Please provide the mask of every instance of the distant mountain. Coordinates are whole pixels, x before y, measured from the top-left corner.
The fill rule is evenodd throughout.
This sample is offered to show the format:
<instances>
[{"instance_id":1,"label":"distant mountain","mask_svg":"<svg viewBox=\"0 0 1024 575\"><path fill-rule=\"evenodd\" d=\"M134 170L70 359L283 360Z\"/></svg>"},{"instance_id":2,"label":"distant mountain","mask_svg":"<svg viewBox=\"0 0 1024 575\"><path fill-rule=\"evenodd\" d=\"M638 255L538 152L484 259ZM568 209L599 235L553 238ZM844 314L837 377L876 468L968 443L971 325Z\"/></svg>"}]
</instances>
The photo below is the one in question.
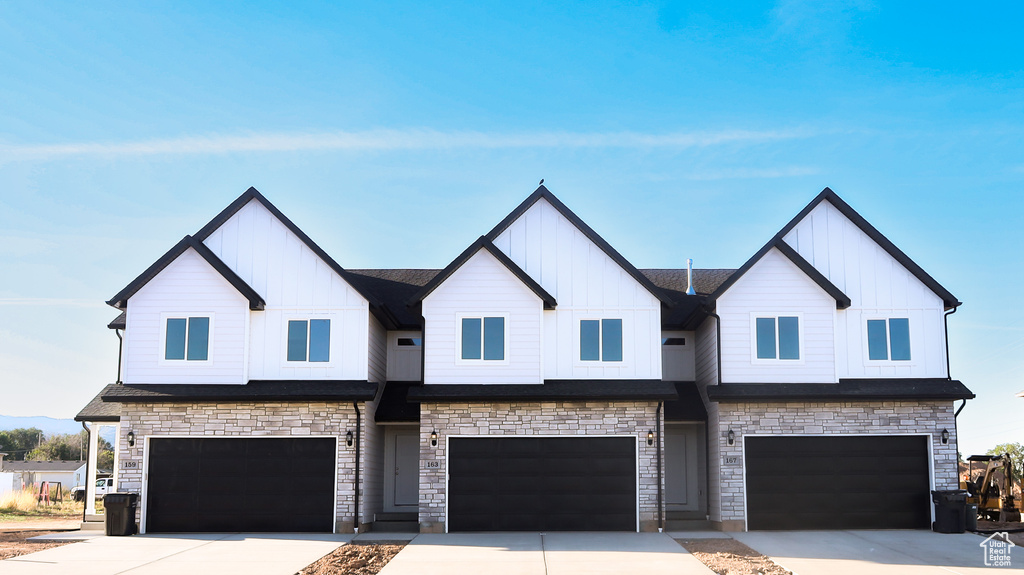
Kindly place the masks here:
<instances>
[{"instance_id":1,"label":"distant mountain","mask_svg":"<svg viewBox=\"0 0 1024 575\"><path fill-rule=\"evenodd\" d=\"M0 415L0 431L4 431L21 428L36 428L40 430L47 436L58 434L77 434L83 430L81 423L77 422L72 419L59 419L42 416L10 416Z\"/></svg>"}]
</instances>

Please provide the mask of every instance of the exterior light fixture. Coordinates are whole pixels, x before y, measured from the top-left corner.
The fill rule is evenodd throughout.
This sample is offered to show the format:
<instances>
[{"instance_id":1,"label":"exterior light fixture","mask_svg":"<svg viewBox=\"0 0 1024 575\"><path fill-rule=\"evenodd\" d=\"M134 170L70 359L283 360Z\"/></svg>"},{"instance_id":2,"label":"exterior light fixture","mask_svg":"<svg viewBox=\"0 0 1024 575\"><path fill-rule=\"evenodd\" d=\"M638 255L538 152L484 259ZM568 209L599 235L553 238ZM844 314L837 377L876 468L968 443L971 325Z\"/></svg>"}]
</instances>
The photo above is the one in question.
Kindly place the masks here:
<instances>
[{"instance_id":1,"label":"exterior light fixture","mask_svg":"<svg viewBox=\"0 0 1024 575\"><path fill-rule=\"evenodd\" d=\"M941 433L941 440L942 444L948 444L949 440L949 435L950 435L947 429L943 429Z\"/></svg>"},{"instance_id":2,"label":"exterior light fixture","mask_svg":"<svg viewBox=\"0 0 1024 575\"><path fill-rule=\"evenodd\" d=\"M647 435L647 444L650 446L654 444L654 431L650 430Z\"/></svg>"},{"instance_id":3,"label":"exterior light fixture","mask_svg":"<svg viewBox=\"0 0 1024 575\"><path fill-rule=\"evenodd\" d=\"M352 447L353 445L354 440L352 431L348 431L346 435L346 444L348 447Z\"/></svg>"},{"instance_id":4,"label":"exterior light fixture","mask_svg":"<svg viewBox=\"0 0 1024 575\"><path fill-rule=\"evenodd\" d=\"M727 433L727 443L731 446L735 444L735 435L734 431L731 428Z\"/></svg>"},{"instance_id":5,"label":"exterior light fixture","mask_svg":"<svg viewBox=\"0 0 1024 575\"><path fill-rule=\"evenodd\" d=\"M133 448L136 444L136 436L134 432L133 431L129 431L126 436L128 446Z\"/></svg>"},{"instance_id":6,"label":"exterior light fixture","mask_svg":"<svg viewBox=\"0 0 1024 575\"><path fill-rule=\"evenodd\" d=\"M436 447L438 443L438 434L436 430L435 430L431 432L430 437L430 444L432 447Z\"/></svg>"}]
</instances>

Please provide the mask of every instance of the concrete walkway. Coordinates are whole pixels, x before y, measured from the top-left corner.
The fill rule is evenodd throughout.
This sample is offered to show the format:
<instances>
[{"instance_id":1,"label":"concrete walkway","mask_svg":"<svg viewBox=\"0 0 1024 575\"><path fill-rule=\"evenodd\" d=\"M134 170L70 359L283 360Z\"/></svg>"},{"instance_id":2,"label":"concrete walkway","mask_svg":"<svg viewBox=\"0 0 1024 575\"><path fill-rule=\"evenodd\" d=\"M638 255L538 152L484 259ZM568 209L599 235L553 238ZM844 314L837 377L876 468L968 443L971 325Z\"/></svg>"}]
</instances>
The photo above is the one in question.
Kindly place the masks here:
<instances>
[{"instance_id":1,"label":"concrete walkway","mask_svg":"<svg viewBox=\"0 0 1024 575\"><path fill-rule=\"evenodd\" d=\"M646 533L490 533L486 534L424 534L417 537L381 571L379 575L537 575L641 573L645 575L709 575L713 573L666 534Z\"/></svg>"},{"instance_id":2,"label":"concrete walkway","mask_svg":"<svg viewBox=\"0 0 1024 575\"><path fill-rule=\"evenodd\" d=\"M2 561L0 567L1 574L64 575L170 575L174 574L197 575L212 573L220 575L292 575L350 540L352 535L314 534L192 534L186 535L139 535L128 537L99 537Z\"/></svg>"},{"instance_id":3,"label":"concrete walkway","mask_svg":"<svg viewBox=\"0 0 1024 575\"><path fill-rule=\"evenodd\" d=\"M999 573L1024 572L1024 548L1011 549L1011 568L985 567L983 549L979 545L985 538L974 534L941 534L928 531L901 530L897 531L802 531L730 533L733 537L759 552L770 557L781 566L800 575L858 575L866 573L882 575L956 574L975 575Z\"/></svg>"}]
</instances>

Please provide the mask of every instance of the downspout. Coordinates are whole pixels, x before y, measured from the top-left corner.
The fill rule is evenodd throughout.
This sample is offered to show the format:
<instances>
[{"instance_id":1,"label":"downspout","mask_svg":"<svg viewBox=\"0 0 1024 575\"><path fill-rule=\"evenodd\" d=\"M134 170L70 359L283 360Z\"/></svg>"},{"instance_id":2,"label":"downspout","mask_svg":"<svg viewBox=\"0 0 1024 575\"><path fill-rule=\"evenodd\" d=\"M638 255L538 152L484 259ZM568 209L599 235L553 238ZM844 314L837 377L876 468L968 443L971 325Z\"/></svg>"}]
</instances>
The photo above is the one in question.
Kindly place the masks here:
<instances>
[{"instance_id":1,"label":"downspout","mask_svg":"<svg viewBox=\"0 0 1024 575\"><path fill-rule=\"evenodd\" d=\"M950 361L949 351L948 332L948 317L953 314L957 311L959 306L954 306L952 310L944 314L944 321L945 343L946 352L947 374L947 380L951 380Z\"/></svg>"},{"instance_id":2,"label":"downspout","mask_svg":"<svg viewBox=\"0 0 1024 575\"><path fill-rule=\"evenodd\" d=\"M116 384L122 384L121 372L122 366L123 342L123 337L120 329L115 329L115 334L119 340L118 362L117 365L117 375ZM84 427L84 421L83 424Z\"/></svg>"},{"instance_id":3,"label":"downspout","mask_svg":"<svg viewBox=\"0 0 1024 575\"><path fill-rule=\"evenodd\" d=\"M954 435L956 454L957 456L956 463L958 470L957 487L960 488L959 465L960 456L959 447L958 420L958 416L966 405L966 399L962 399L961 405L954 414ZM946 356L947 370L947 380L952 380L951 376L948 334L948 317L956 312L959 306L954 306L951 311L944 313L944 328Z\"/></svg>"},{"instance_id":4,"label":"downspout","mask_svg":"<svg viewBox=\"0 0 1024 575\"><path fill-rule=\"evenodd\" d=\"M355 508L354 519L354 533L359 534L359 520L360 516L359 512L360 490L360 454L361 432L361 413L358 406L358 402L353 401L353 406L355 411L356 417L355 452L355 491L354 504Z\"/></svg>"},{"instance_id":5,"label":"downspout","mask_svg":"<svg viewBox=\"0 0 1024 575\"><path fill-rule=\"evenodd\" d=\"M91 443L91 440L86 450L86 455L85 460L86 464L85 475L83 485L84 489L82 522L85 523L86 519L86 510L88 507L88 503L87 499L90 495L89 490L89 467ZM81 424L86 433L91 433L84 420Z\"/></svg>"},{"instance_id":6,"label":"downspout","mask_svg":"<svg viewBox=\"0 0 1024 575\"><path fill-rule=\"evenodd\" d=\"M709 316L716 318L716 347L717 369L717 384L722 385L722 358L721 345L722 341L721 336L721 317L712 311L705 304L704 309Z\"/></svg>"},{"instance_id":7,"label":"downspout","mask_svg":"<svg viewBox=\"0 0 1024 575\"><path fill-rule=\"evenodd\" d=\"M658 529L659 533L664 531L663 506L663 485L662 462L662 436L661 413L664 402L659 401L656 411L656 440L657 444L656 448L657 468L657 498L658 520Z\"/></svg>"}]
</instances>

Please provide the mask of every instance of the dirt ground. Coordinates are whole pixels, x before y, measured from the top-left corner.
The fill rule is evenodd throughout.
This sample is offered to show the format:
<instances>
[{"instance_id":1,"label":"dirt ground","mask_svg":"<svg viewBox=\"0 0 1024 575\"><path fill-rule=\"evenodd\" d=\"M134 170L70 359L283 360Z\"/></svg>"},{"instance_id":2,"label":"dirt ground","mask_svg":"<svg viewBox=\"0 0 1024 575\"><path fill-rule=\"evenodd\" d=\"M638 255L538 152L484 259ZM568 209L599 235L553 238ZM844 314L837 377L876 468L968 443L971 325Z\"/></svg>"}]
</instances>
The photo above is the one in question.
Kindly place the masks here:
<instances>
[{"instance_id":1,"label":"dirt ground","mask_svg":"<svg viewBox=\"0 0 1024 575\"><path fill-rule=\"evenodd\" d=\"M978 526L979 530L988 531L1011 530L1017 530L1024 529L1024 522L1004 522L982 521L978 521ZM1019 546L1024 546L1024 532L1019 531L1015 533L1009 533L1008 537L1010 541Z\"/></svg>"},{"instance_id":2,"label":"dirt ground","mask_svg":"<svg viewBox=\"0 0 1024 575\"><path fill-rule=\"evenodd\" d=\"M52 531L42 530L32 530L28 531L12 531L0 532L0 560L7 559L43 550L68 544L74 542L35 542L27 541L27 538L52 533Z\"/></svg>"},{"instance_id":3,"label":"dirt ground","mask_svg":"<svg viewBox=\"0 0 1024 575\"><path fill-rule=\"evenodd\" d=\"M792 573L737 540L731 539L706 539L692 540L680 539L676 540L694 556L719 575L793 575Z\"/></svg>"},{"instance_id":4,"label":"dirt ground","mask_svg":"<svg viewBox=\"0 0 1024 575\"><path fill-rule=\"evenodd\" d=\"M405 546L406 542L378 542L374 544L365 544L354 542L343 546L302 570L299 575L375 575Z\"/></svg>"}]
</instances>

